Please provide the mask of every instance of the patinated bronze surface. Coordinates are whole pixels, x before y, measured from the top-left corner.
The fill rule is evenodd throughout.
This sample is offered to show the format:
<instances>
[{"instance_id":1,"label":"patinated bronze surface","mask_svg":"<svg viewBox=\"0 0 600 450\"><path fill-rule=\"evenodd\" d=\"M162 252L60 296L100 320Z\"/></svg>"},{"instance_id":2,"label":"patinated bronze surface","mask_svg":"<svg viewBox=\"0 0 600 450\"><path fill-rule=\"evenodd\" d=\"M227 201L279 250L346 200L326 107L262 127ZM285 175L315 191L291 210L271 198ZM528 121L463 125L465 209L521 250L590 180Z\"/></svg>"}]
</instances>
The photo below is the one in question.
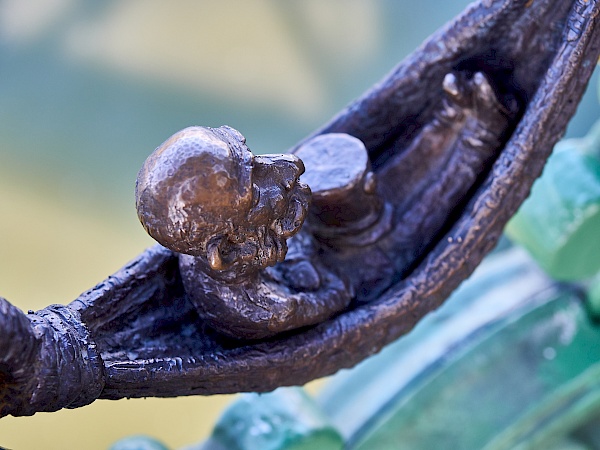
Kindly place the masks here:
<instances>
[{"instance_id":1,"label":"patinated bronze surface","mask_svg":"<svg viewBox=\"0 0 600 450\"><path fill-rule=\"evenodd\" d=\"M347 284L320 262L312 236L306 232L290 242L292 256L283 263L288 251L286 240L297 234L304 222L310 195L310 189L298 179L305 169L300 159L293 155L266 155L254 157L246 145L243 135L229 127L217 128L193 127L181 131L169 139L149 157L138 176L136 194L138 214L146 230L165 247L180 253L179 265L186 293L201 318L221 333L241 339L261 339L286 331L322 322L347 307L352 297Z\"/></svg>"},{"instance_id":2,"label":"patinated bronze surface","mask_svg":"<svg viewBox=\"0 0 600 450\"><path fill-rule=\"evenodd\" d=\"M316 136L334 134L334 141L351 135L364 145L370 159L355 171L355 181L332 187L315 182L314 209L309 211L305 226L288 242L290 263L320 265L347 282L354 301L335 316L316 325L285 331L275 336L252 341L228 337L203 320L186 284L212 264L216 269L235 262L224 249L200 242L201 268L189 264L190 272L180 271L178 255L157 245L67 306L53 306L27 315L1 299L0 303L0 415L23 415L85 405L98 398L170 396L270 390L278 386L298 384L352 366L409 330L422 316L438 306L470 273L497 241L503 226L529 192L555 142L559 139L585 88L600 53L599 2L592 0L481 0L431 38L378 85L292 151L305 160L308 175L310 149ZM372 209L358 206L345 218L330 207L356 195L375 195ZM331 188L338 197L329 205L323 192ZM291 241L311 238L296 252ZM281 259L277 251L266 251L265 260ZM276 286L287 286L283 269ZM236 247L235 238L227 238L225 248ZM314 244L318 251L306 253Z\"/></svg>"},{"instance_id":3,"label":"patinated bronze surface","mask_svg":"<svg viewBox=\"0 0 600 450\"><path fill-rule=\"evenodd\" d=\"M454 211L495 157L520 107L512 91L499 98L485 74L449 73L443 79L444 96L435 109L432 121L419 132L405 152L392 156L376 175L372 172L367 150L360 140L345 133L319 134L299 147L294 155L253 156L240 133L230 127L212 128L192 127L173 135L149 157L138 176L136 194L139 218L146 229L160 244L178 253L183 285L199 316L219 332L239 339L260 339L324 321L346 308L352 299L359 303L375 299L405 274L443 230ZM308 206L309 188L298 180L305 168L298 156L309 166L306 179L315 192L309 222L298 237ZM288 237L293 256L286 259Z\"/></svg>"}]
</instances>

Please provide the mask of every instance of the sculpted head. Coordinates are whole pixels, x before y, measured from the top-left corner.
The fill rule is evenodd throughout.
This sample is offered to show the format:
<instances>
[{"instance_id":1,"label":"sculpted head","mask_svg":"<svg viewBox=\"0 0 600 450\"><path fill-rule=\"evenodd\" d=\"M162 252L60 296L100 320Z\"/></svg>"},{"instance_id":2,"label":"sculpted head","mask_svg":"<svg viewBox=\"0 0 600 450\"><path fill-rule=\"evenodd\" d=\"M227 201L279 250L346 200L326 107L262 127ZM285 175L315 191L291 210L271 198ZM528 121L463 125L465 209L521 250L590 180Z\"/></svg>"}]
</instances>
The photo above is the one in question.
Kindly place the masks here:
<instances>
[{"instance_id":1,"label":"sculpted head","mask_svg":"<svg viewBox=\"0 0 600 450\"><path fill-rule=\"evenodd\" d=\"M136 206L140 220L149 234L162 245L175 251L192 255L205 259L207 266L217 272L226 271L238 274L249 273L283 260L287 251L286 240L299 230L304 220L310 197L310 190L297 179L305 171L302 162L294 155L272 155L254 156L245 144L245 138L236 130L226 126L217 128L192 127L179 131L160 146L149 156L139 173L136 186Z\"/></svg>"}]
</instances>

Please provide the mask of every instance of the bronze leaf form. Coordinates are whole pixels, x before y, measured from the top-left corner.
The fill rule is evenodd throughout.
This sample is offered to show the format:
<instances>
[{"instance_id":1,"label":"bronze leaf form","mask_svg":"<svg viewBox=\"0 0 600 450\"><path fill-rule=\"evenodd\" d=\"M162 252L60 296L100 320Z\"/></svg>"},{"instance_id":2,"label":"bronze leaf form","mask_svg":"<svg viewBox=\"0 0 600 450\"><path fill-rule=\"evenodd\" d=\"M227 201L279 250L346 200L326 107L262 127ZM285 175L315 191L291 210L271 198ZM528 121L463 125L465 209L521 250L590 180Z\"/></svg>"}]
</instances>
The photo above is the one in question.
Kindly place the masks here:
<instances>
[{"instance_id":1,"label":"bronze leaf form","mask_svg":"<svg viewBox=\"0 0 600 450\"><path fill-rule=\"evenodd\" d=\"M117 399L127 397L202 395L248 391L266 392L279 386L300 384L351 367L408 331L428 312L436 308L471 273L498 239L505 224L528 194L532 184L574 112L597 61L600 50L599 0L480 0L427 41L386 78L315 134L346 133L365 142L375 174L384 174L388 163L405 155L410 161L410 144L435 117L447 74L486 74L507 109L516 106L516 114L500 137L500 149L488 166L483 166L467 196L462 197L440 231L425 244L422 252L387 289L368 302L358 302L336 317L317 325L256 342L225 338L203 325L184 294L176 254L159 246L149 249L124 268L65 307L50 307L27 316L0 298L0 348L9 350L0 355L0 415L23 415L85 405L97 398ZM424 159L411 166L415 174L432 162ZM437 182L430 172L423 170L428 182Z\"/></svg>"}]
</instances>

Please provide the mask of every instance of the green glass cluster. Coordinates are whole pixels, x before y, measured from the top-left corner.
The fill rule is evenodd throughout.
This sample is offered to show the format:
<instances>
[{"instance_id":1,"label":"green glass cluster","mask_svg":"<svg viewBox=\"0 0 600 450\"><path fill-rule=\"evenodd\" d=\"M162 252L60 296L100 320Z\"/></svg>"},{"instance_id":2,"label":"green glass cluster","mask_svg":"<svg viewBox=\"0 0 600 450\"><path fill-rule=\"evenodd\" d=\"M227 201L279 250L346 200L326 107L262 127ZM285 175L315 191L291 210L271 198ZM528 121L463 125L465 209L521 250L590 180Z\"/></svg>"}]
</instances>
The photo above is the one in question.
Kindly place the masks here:
<instances>
[{"instance_id":1,"label":"green glass cluster","mask_svg":"<svg viewBox=\"0 0 600 450\"><path fill-rule=\"evenodd\" d=\"M585 138L565 140L559 143L547 163L541 178L534 184L531 194L507 226L506 233L511 239L526 248L540 265L555 279L572 281L585 279L592 276L600 270L600 122L598 122Z\"/></svg>"}]
</instances>

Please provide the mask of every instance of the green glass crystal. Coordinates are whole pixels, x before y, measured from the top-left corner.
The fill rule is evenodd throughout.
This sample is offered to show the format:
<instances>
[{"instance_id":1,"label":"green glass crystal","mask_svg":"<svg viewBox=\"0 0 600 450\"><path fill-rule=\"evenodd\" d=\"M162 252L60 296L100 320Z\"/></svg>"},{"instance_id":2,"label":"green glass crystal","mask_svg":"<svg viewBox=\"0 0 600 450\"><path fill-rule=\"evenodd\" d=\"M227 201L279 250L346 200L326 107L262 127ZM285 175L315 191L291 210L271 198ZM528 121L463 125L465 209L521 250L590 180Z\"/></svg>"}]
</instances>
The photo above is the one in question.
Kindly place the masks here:
<instances>
[{"instance_id":1,"label":"green glass crystal","mask_svg":"<svg viewBox=\"0 0 600 450\"><path fill-rule=\"evenodd\" d=\"M599 140L596 135L600 135L600 126L596 126L585 139L567 140L560 144L548 161L542 176L534 185L530 196L507 226L506 233L511 239L525 247L542 267L553 277L560 280L580 280L594 275L600 268L600 153L596 147Z\"/></svg>"},{"instance_id":2,"label":"green glass crystal","mask_svg":"<svg viewBox=\"0 0 600 450\"><path fill-rule=\"evenodd\" d=\"M340 435L310 397L301 388L281 388L269 394L246 394L231 405L225 412L215 427L211 440L230 450L305 450L317 449L330 450L343 449L343 443Z\"/></svg>"}]
</instances>

